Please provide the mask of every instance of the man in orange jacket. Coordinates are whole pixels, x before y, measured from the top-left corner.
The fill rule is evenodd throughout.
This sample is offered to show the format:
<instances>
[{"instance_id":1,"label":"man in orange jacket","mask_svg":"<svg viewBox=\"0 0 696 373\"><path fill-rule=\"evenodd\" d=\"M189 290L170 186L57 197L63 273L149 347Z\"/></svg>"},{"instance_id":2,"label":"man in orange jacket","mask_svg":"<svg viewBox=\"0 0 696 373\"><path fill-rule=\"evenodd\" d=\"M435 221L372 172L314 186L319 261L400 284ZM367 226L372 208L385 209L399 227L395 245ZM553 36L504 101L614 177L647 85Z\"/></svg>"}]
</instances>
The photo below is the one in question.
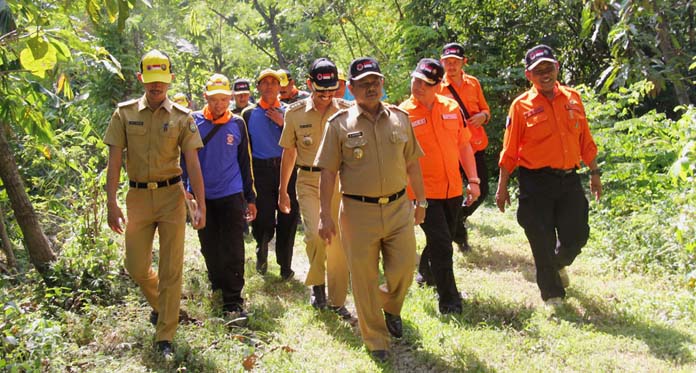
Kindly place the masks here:
<instances>
[{"instance_id":1,"label":"man in orange jacket","mask_svg":"<svg viewBox=\"0 0 696 373\"><path fill-rule=\"evenodd\" d=\"M421 255L418 273L415 280L420 283L427 281L435 283L439 297L439 309L442 314L461 313L462 309L461 297L457 288L453 272L453 262L452 237L456 228L457 218L463 198L462 193L462 180L459 170L461 163L469 181L466 206L471 205L480 194L474 156L469 140L471 136L468 128L464 127L461 112L456 101L437 94L437 88L444 74L444 70L439 60L425 58L420 61L411 75L411 97L399 106L408 113L415 135L425 154L419 160L422 172L427 202L425 221L420 225L426 235L426 245ZM410 187L408 191L410 199L416 199Z\"/></svg>"},{"instance_id":2,"label":"man in orange jacket","mask_svg":"<svg viewBox=\"0 0 696 373\"><path fill-rule=\"evenodd\" d=\"M562 303L569 281L566 269L572 263L588 240L589 235L588 214L588 203L576 171L580 166L581 161L590 168L590 190L598 201L602 190L599 170L596 159L597 148L590 133L585 111L578 92L557 82L559 64L549 46L538 45L528 51L525 58L526 69L525 75L534 86L514 100L508 114L503 145L499 160L500 173L495 202L502 212L511 203L507 188L510 175L519 166L519 207L517 213L518 223L522 226L529 241L535 261L537 282L543 300L549 305L556 306Z\"/></svg>"},{"instance_id":3,"label":"man in orange jacket","mask_svg":"<svg viewBox=\"0 0 696 373\"><path fill-rule=\"evenodd\" d=\"M488 138L484 126L490 121L490 111L479 82L475 77L465 73L463 67L467 61L464 52L464 47L458 43L448 43L442 49L441 62L445 70L445 76L439 87L438 93L458 102L464 116L464 121L471 134L471 144L476 161L477 174L480 179L480 196L475 202L468 206L462 206L458 219L456 232L453 237L461 252L466 252L471 250L468 240L468 236L465 224L468 217L473 214L489 193L488 178L488 170L485 160L485 150L488 144Z\"/></svg>"}]
</instances>

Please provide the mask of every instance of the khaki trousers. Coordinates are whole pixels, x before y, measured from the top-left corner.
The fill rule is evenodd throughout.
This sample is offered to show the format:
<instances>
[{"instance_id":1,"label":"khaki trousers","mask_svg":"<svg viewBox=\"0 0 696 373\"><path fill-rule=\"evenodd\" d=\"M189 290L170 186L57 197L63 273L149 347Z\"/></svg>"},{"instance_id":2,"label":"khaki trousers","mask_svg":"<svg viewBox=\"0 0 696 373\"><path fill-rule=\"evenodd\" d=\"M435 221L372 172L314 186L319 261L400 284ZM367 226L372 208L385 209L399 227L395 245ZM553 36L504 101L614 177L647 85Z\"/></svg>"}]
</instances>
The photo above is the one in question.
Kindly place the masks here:
<instances>
[{"instance_id":1,"label":"khaki trousers","mask_svg":"<svg viewBox=\"0 0 696 373\"><path fill-rule=\"evenodd\" d=\"M319 215L320 211L319 186L320 172L306 171L299 169L296 184L297 196L304 227L304 240L309 261L309 270L304 284L308 286L327 284L328 292L328 303L332 306L344 306L347 295L349 282L349 273L345 254L341 244L340 237L333 239L331 244L327 246L318 233ZM338 219L338 210L340 202L340 195L338 191L338 182L336 182L331 214L336 223Z\"/></svg>"},{"instance_id":2,"label":"khaki trousers","mask_svg":"<svg viewBox=\"0 0 696 373\"><path fill-rule=\"evenodd\" d=\"M182 281L186 210L184 202L184 193L180 183L153 190L131 188L128 192L126 200L127 212L127 223L125 235L126 256L125 261L126 269L135 282L139 285L146 299L153 309L159 313L156 329L156 341L172 341L178 325ZM158 230L160 247L158 273L153 270L152 265L153 239L156 228Z\"/></svg>"},{"instance_id":3,"label":"khaki trousers","mask_svg":"<svg viewBox=\"0 0 696 373\"><path fill-rule=\"evenodd\" d=\"M363 202L343 197L339 214L342 239L352 276L352 286L362 339L370 351L389 349L390 334L387 329L382 310L394 315L399 315L407 292L412 281L416 255L416 247L413 206L405 195L397 200L385 205ZM383 261L383 268L386 284L380 287L379 278L379 264L380 254Z\"/></svg>"}]
</instances>

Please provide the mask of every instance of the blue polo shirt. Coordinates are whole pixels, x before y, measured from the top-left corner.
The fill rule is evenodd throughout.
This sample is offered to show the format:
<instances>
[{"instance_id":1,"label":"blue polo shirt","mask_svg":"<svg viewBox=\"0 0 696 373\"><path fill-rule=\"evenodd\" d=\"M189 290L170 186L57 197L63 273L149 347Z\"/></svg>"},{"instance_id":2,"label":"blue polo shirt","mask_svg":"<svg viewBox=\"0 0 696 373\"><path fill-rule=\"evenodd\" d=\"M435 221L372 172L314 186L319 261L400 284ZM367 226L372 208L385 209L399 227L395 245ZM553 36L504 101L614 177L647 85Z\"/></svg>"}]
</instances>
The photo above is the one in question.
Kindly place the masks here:
<instances>
[{"instance_id":1,"label":"blue polo shirt","mask_svg":"<svg viewBox=\"0 0 696 373\"><path fill-rule=\"evenodd\" d=\"M281 157L283 148L279 144L280 137L282 132L282 127L279 126L266 116L266 111L258 105L252 109L249 109L251 113L244 112L244 117L248 119L248 123L249 135L251 143L252 155L254 159L264 159L277 158ZM284 113L286 108L282 105L279 109ZM268 110L278 110L272 108Z\"/></svg>"}]
</instances>

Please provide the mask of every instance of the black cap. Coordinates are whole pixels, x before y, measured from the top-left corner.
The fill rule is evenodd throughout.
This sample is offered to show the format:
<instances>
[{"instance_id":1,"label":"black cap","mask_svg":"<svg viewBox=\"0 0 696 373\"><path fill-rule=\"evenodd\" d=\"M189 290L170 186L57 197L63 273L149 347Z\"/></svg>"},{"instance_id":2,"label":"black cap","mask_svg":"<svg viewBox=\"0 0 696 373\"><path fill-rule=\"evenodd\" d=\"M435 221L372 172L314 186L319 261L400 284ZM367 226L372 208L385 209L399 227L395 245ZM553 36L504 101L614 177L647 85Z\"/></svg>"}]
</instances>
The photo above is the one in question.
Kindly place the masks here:
<instances>
[{"instance_id":1,"label":"black cap","mask_svg":"<svg viewBox=\"0 0 696 373\"><path fill-rule=\"evenodd\" d=\"M438 60L430 58L422 58L418 63L415 69L411 74L412 77L418 78L424 81L431 86L440 83L444 75L444 69L442 65Z\"/></svg>"},{"instance_id":2,"label":"black cap","mask_svg":"<svg viewBox=\"0 0 696 373\"><path fill-rule=\"evenodd\" d=\"M441 59L449 58L465 59L464 47L460 44L455 42L453 43L448 43L443 47L442 52Z\"/></svg>"},{"instance_id":3,"label":"black cap","mask_svg":"<svg viewBox=\"0 0 696 373\"><path fill-rule=\"evenodd\" d=\"M375 75L379 76L383 78L378 62L374 58L370 57L361 57L352 61L349 68L349 80L357 80L361 79L366 76L371 75Z\"/></svg>"},{"instance_id":4,"label":"black cap","mask_svg":"<svg viewBox=\"0 0 696 373\"><path fill-rule=\"evenodd\" d=\"M339 88L338 76L338 72L337 68L333 62L326 58L319 58L314 61L310 67L310 71L309 74L315 90L324 91L335 90Z\"/></svg>"},{"instance_id":5,"label":"black cap","mask_svg":"<svg viewBox=\"0 0 696 373\"><path fill-rule=\"evenodd\" d=\"M556 63L558 62L554 56L552 50L549 46L541 44L528 50L525 57L525 62L526 70L530 71L540 63L544 61L554 62Z\"/></svg>"},{"instance_id":6,"label":"black cap","mask_svg":"<svg viewBox=\"0 0 696 373\"><path fill-rule=\"evenodd\" d=\"M232 90L234 94L243 93L250 93L250 81L246 79L238 79L234 81Z\"/></svg>"}]
</instances>

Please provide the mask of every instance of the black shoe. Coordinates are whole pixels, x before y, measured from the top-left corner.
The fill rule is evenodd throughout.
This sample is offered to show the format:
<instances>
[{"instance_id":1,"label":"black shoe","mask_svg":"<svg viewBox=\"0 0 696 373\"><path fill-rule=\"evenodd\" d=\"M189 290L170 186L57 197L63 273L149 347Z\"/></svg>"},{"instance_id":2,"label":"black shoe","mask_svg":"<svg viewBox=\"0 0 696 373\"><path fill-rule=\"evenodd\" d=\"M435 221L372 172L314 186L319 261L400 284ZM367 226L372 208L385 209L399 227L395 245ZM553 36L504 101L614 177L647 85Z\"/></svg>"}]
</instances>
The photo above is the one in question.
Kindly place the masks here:
<instances>
[{"instance_id":1,"label":"black shoe","mask_svg":"<svg viewBox=\"0 0 696 373\"><path fill-rule=\"evenodd\" d=\"M156 311L152 310L149 317L149 322L154 326L156 326L158 319L158 314Z\"/></svg>"},{"instance_id":2,"label":"black shoe","mask_svg":"<svg viewBox=\"0 0 696 373\"><path fill-rule=\"evenodd\" d=\"M156 343L156 347L161 356L166 360L170 360L174 357L172 346L170 341L157 341Z\"/></svg>"},{"instance_id":3,"label":"black shoe","mask_svg":"<svg viewBox=\"0 0 696 373\"><path fill-rule=\"evenodd\" d=\"M267 262L263 262L257 261L256 266L256 270L259 274L264 275L267 273Z\"/></svg>"},{"instance_id":4,"label":"black shoe","mask_svg":"<svg viewBox=\"0 0 696 373\"><path fill-rule=\"evenodd\" d=\"M226 326L230 326L245 327L248 323L248 315L246 311L240 306L233 308L229 310L224 310L224 318Z\"/></svg>"},{"instance_id":5,"label":"black shoe","mask_svg":"<svg viewBox=\"0 0 696 373\"><path fill-rule=\"evenodd\" d=\"M312 286L312 292L310 298L310 304L316 309L325 309L327 305L327 301L325 291L325 285L325 284Z\"/></svg>"},{"instance_id":6,"label":"black shoe","mask_svg":"<svg viewBox=\"0 0 696 373\"><path fill-rule=\"evenodd\" d=\"M457 243L458 248L461 253L468 253L472 251L472 249L470 245L466 241L462 243Z\"/></svg>"},{"instance_id":7,"label":"black shoe","mask_svg":"<svg viewBox=\"0 0 696 373\"><path fill-rule=\"evenodd\" d=\"M460 305L439 305L439 310L442 315L455 314L461 314L462 312L462 306Z\"/></svg>"},{"instance_id":8,"label":"black shoe","mask_svg":"<svg viewBox=\"0 0 696 373\"><path fill-rule=\"evenodd\" d=\"M370 352L372 358L376 361L382 363L386 362L389 358L389 352L386 350L375 350Z\"/></svg>"},{"instance_id":9,"label":"black shoe","mask_svg":"<svg viewBox=\"0 0 696 373\"><path fill-rule=\"evenodd\" d=\"M330 310L338 315L344 320L348 321L353 319L353 317L351 313L347 309L345 306L329 306Z\"/></svg>"},{"instance_id":10,"label":"black shoe","mask_svg":"<svg viewBox=\"0 0 696 373\"><path fill-rule=\"evenodd\" d=\"M391 335L396 338L401 338L403 334L402 318L398 315L393 315L385 311L384 315L387 328Z\"/></svg>"},{"instance_id":11,"label":"black shoe","mask_svg":"<svg viewBox=\"0 0 696 373\"><path fill-rule=\"evenodd\" d=\"M293 278L295 274L296 273L292 270L288 270L290 271L288 272L283 273L281 270L281 276L282 280L287 281Z\"/></svg>"}]
</instances>

